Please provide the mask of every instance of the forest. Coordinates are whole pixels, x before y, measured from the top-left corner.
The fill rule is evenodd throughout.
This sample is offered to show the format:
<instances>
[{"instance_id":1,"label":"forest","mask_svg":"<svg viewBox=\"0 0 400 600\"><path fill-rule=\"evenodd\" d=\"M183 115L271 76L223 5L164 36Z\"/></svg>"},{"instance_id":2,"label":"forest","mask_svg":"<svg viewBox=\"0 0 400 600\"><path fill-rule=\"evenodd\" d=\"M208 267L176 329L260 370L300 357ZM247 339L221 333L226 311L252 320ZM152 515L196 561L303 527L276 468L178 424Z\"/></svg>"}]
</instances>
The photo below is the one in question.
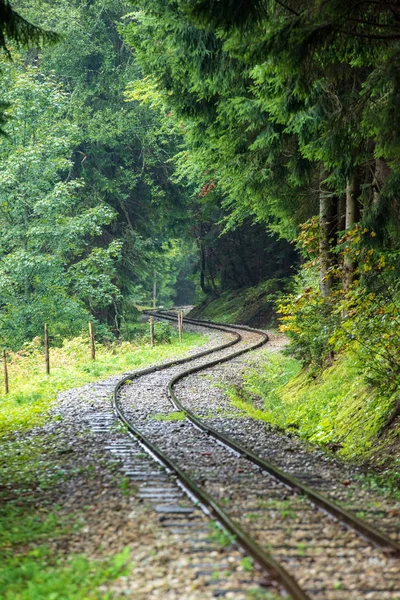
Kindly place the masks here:
<instances>
[{"instance_id":1,"label":"forest","mask_svg":"<svg viewBox=\"0 0 400 600\"><path fill-rule=\"evenodd\" d=\"M397 0L16 0L0 0L0 344L17 386L13 397L0 396L4 411L0 434L29 429L39 423L58 391L129 369L132 347L142 348L144 365L152 362L148 333L141 314L143 309L194 305L193 317L267 328L288 342L279 358L266 356L227 392L233 404L254 418L378 470L374 485L397 488L400 401L400 6ZM34 390L20 387L26 368L36 377L43 350L43 325L49 326L50 344L63 370L54 383L41 375ZM97 365L68 367L72 355L83 361L89 321L94 328L100 358ZM174 329L158 322L156 334L160 358L172 356L178 339ZM187 351L202 339L190 332L179 352ZM262 416L252 401L253 396L263 400Z\"/></svg>"},{"instance_id":2,"label":"forest","mask_svg":"<svg viewBox=\"0 0 400 600\"><path fill-rule=\"evenodd\" d=\"M399 174L398 47L399 19L395 2L316 3L163 1L127 3L107 0L88 3L20 1L9 8L26 20L9 27L3 22L1 172L1 302L0 345L15 350L42 333L43 323L49 320L54 344L81 332L90 317L97 325L98 336L108 339L128 334L137 318L136 305L151 305L155 286L157 305L189 304L219 297L222 293L265 284L258 296L278 312L294 356L317 371L331 365L336 356L351 350L358 356L367 380L393 399L399 386L398 194Z\"/></svg>"}]
</instances>

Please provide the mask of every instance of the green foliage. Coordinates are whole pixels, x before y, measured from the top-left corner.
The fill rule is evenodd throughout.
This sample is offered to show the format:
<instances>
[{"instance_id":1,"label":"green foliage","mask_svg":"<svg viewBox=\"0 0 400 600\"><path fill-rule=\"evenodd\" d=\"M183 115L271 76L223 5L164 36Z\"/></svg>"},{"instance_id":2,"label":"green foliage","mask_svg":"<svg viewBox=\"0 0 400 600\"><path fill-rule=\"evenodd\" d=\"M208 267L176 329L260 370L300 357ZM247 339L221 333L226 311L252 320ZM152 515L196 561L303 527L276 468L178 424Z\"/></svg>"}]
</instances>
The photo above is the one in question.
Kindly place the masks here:
<instances>
[{"instance_id":1,"label":"green foliage","mask_svg":"<svg viewBox=\"0 0 400 600\"><path fill-rule=\"evenodd\" d=\"M400 290L397 272L399 259L399 250L395 249L382 250L373 246L375 233L367 228L362 229L357 225L341 238L341 251L357 265L354 272L354 280L347 290L342 291L335 300L335 312L341 320L330 341L333 345L336 351L342 352L351 349L356 352L362 372L368 382L378 387L382 395L391 395L399 389L400 381L399 349L400 345Z\"/></svg>"},{"instance_id":2,"label":"green foliage","mask_svg":"<svg viewBox=\"0 0 400 600\"><path fill-rule=\"evenodd\" d=\"M196 1L177 2L160 0L150 3L139 0L123 31L128 42L135 48L137 59L147 78L134 93L135 99L164 105L167 116L183 131L186 147L177 156L179 177L195 185L203 211L220 203L231 214L224 218L228 231L252 217L288 239L295 239L302 224L301 242L311 262L304 266L293 293L281 305L285 330L291 338L292 352L306 365L312 365L314 375L332 362L335 354L352 349L359 357L369 381L375 383L385 398L398 388L398 264L399 232L398 209L400 114L396 100L396 85L399 69L397 18L385 3L306 2L298 0L287 6L277 2L247 3ZM202 289L207 295L220 293L217 269L203 269L207 261L206 228L200 231L203 282ZM369 236L351 231L356 221L361 231L374 232L374 249ZM394 269L392 273L380 267L380 260ZM227 314L237 310L227 302ZM360 268L363 263L371 269L370 274ZM150 49L147 39L155 41ZM333 214L327 214L329 203ZM372 248L374 261L368 253Z\"/></svg>"},{"instance_id":3,"label":"green foliage","mask_svg":"<svg viewBox=\"0 0 400 600\"><path fill-rule=\"evenodd\" d=\"M7 42L11 40L19 46L41 46L47 43L53 43L59 40L61 37L54 32L45 30L32 24L12 8L8 0L0 0L0 48L8 52Z\"/></svg>"},{"instance_id":4,"label":"green foliage","mask_svg":"<svg viewBox=\"0 0 400 600\"><path fill-rule=\"evenodd\" d=\"M21 57L16 57L13 64L3 63L3 76L8 82L7 97L11 104L12 121L7 125L8 137L2 139L0 146L1 165L0 170L1 189L0 194L0 287L2 314L0 322L0 337L2 344L18 349L26 339L31 339L42 332L44 322L51 322L54 333L62 336L77 334L88 319L87 309L93 304L102 308L118 297L119 291L112 282L115 276L114 264L120 253L120 246L115 243L104 249L87 247L102 233L102 227L113 219L114 212L103 203L81 203L79 195L85 182L70 176L73 165L71 158L72 151L79 138L78 128L66 119L66 112L70 99L52 76L43 76L35 67L25 67Z\"/></svg>"},{"instance_id":5,"label":"green foliage","mask_svg":"<svg viewBox=\"0 0 400 600\"><path fill-rule=\"evenodd\" d=\"M189 240L184 239L187 227L186 194L172 182L173 169L170 159L176 151L178 140L168 123L162 121L161 108L140 105L136 102L127 102L124 92L127 85L132 79L141 81L141 74L134 56L117 30L127 7L118 0L98 0L89 4L80 2L73 6L65 0L60 0L55 6L53 2L45 2L46 9L38 15L34 5L30 5L30 13L47 25L63 31L65 38L57 47L44 51L41 60L41 68L47 72L54 72L57 78L73 96L70 111L72 122L79 123L81 138L74 157L74 172L85 181L85 196L106 202L114 210L115 218L111 224L106 226L102 244L110 239L123 240L121 259L117 266L117 284L122 294L107 310L107 314L97 310L96 315L118 329L123 319L131 320L125 306L130 302L149 303L153 286L154 269L157 273L157 304L168 303L174 294L175 283L180 270L193 249Z\"/></svg>"},{"instance_id":6,"label":"green foliage","mask_svg":"<svg viewBox=\"0 0 400 600\"><path fill-rule=\"evenodd\" d=\"M169 160L176 150L178 138L162 118L159 107L152 109L126 100L123 93L128 82L141 76L132 54L117 31L117 25L127 8L118 0L97 0L91 3L47 2L39 6L34 0L16 0L16 8L30 21L38 24L37 32L54 31L59 40L58 45L18 55L14 47L10 47L14 62L2 61L2 81L7 90L5 99L8 103L7 137L0 145L2 164L0 179L2 185L0 227L4 242L0 248L0 262L3 254L3 275L0 279L3 320L0 326L1 343L16 348L39 333L46 319L59 336L76 335L90 315L118 334L123 322L133 322L135 313L131 308L134 303L150 301L156 270L157 304L170 303L176 292L175 287L181 272L193 263L194 245L187 235L186 193L170 181L173 170ZM190 302L194 286L187 286L186 293Z\"/></svg>"},{"instance_id":7,"label":"green foliage","mask_svg":"<svg viewBox=\"0 0 400 600\"><path fill-rule=\"evenodd\" d=\"M168 323L160 321L156 321L154 324L154 337L155 343L165 344L176 343L178 342L178 332ZM147 332L143 339L145 343L150 343L150 334L149 327L147 327Z\"/></svg>"},{"instance_id":8,"label":"green foliage","mask_svg":"<svg viewBox=\"0 0 400 600\"><path fill-rule=\"evenodd\" d=\"M331 303L321 296L319 288L319 281L318 274L313 270L304 270L295 278L293 283L294 291L279 303L277 307L280 318L280 330L290 338L290 346L287 351L305 365L310 365L317 371L326 365L332 346L330 342L338 320L333 318Z\"/></svg>"},{"instance_id":9,"label":"green foliage","mask_svg":"<svg viewBox=\"0 0 400 600\"><path fill-rule=\"evenodd\" d=\"M304 265L296 281L295 290L277 307L281 314L281 330L287 334L291 341L289 352L304 363L318 369L327 364L327 358L332 362L333 355L351 351L356 358L366 381L376 386L383 397L391 396L400 386L399 353L400 294L397 272L399 251L394 249L382 250L374 246L375 232L355 224L354 229L346 231L340 238L336 251L338 266L331 270L336 279L336 286L328 299L322 297L319 291L315 260ZM309 256L313 256L314 236L311 229L303 232L301 241ZM346 287L341 286L341 272L347 259L353 266L352 280Z\"/></svg>"}]
</instances>

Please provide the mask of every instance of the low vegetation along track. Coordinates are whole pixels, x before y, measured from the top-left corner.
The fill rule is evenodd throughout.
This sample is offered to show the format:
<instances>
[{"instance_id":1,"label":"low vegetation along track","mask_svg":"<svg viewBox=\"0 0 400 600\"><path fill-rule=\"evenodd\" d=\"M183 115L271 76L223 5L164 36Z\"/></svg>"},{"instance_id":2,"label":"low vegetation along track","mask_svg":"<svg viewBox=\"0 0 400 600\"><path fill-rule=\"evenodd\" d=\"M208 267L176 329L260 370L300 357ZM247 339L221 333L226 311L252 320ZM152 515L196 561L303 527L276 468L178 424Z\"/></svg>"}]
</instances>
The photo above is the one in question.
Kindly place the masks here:
<instances>
[{"instance_id":1,"label":"low vegetation along track","mask_svg":"<svg viewBox=\"0 0 400 600\"><path fill-rule=\"evenodd\" d=\"M209 418L214 408L203 394L184 390L184 404L179 399L176 390L179 382L203 371L213 379L217 366L228 361L238 361L240 356L267 343L268 337L264 332L244 327L224 325L186 319L190 325L211 328L220 335L222 343L211 350L169 363L135 372L119 382L114 390L114 406L119 417L147 451L177 477L188 496L230 532L256 565L273 577L290 597L297 600L373 600L400 599L399 545L395 530L392 535L377 529L366 519L360 519L332 500L332 494L320 492L327 489L327 481L315 487L304 483L311 476L306 464L303 472L293 477L293 455L287 455L288 469L285 468L285 454L279 453L279 467L254 450L254 436L248 438L246 429L227 427L220 415L217 419ZM168 493L156 508L166 519L173 520L185 513L185 507L168 502ZM174 321L174 314L153 312L156 317ZM157 487L152 487L146 496L159 499ZM296 461L296 469L301 471L301 465ZM189 361L190 367L181 367ZM188 507L187 514L195 509Z\"/></svg>"}]
</instances>

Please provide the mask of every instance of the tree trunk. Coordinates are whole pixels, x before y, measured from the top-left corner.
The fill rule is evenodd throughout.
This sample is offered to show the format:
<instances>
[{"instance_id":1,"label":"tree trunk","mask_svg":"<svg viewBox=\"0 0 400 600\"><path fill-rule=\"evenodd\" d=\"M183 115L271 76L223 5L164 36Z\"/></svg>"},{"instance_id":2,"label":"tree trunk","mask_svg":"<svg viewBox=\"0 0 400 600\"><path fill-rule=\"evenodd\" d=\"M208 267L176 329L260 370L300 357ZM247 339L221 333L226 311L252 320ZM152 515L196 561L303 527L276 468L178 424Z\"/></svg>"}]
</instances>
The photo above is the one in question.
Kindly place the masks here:
<instances>
[{"instance_id":1,"label":"tree trunk","mask_svg":"<svg viewBox=\"0 0 400 600\"><path fill-rule=\"evenodd\" d=\"M336 209L337 199L327 188L323 182L328 176L328 171L322 170L320 177L320 190L319 194L320 200L320 209L319 222L320 226L319 239L319 253L320 275L320 292L323 297L328 297L331 291L333 284L333 277L331 268L334 263L334 257L332 250L337 223L336 218Z\"/></svg>"},{"instance_id":2,"label":"tree trunk","mask_svg":"<svg viewBox=\"0 0 400 600\"><path fill-rule=\"evenodd\" d=\"M345 225L345 229L348 230L352 229L355 224L359 219L359 202L358 200L360 193L359 177L357 171L355 170L347 181L346 192L346 202ZM343 285L346 290L350 287L353 281L354 277L355 263L345 254L344 262Z\"/></svg>"},{"instance_id":3,"label":"tree trunk","mask_svg":"<svg viewBox=\"0 0 400 600\"><path fill-rule=\"evenodd\" d=\"M205 276L206 268L206 260L204 247L202 242L200 241L199 240L200 252L200 286L203 292L206 294L209 292L208 286L206 286Z\"/></svg>"},{"instance_id":4,"label":"tree trunk","mask_svg":"<svg viewBox=\"0 0 400 600\"><path fill-rule=\"evenodd\" d=\"M344 231L346 227L346 196L343 196L343 195L339 197L338 210L338 231Z\"/></svg>"},{"instance_id":5,"label":"tree trunk","mask_svg":"<svg viewBox=\"0 0 400 600\"><path fill-rule=\"evenodd\" d=\"M375 162L375 170L372 184L373 188L373 203L377 205L380 201L380 197L382 189L387 179L390 174L390 168L384 159L378 157Z\"/></svg>"}]
</instances>

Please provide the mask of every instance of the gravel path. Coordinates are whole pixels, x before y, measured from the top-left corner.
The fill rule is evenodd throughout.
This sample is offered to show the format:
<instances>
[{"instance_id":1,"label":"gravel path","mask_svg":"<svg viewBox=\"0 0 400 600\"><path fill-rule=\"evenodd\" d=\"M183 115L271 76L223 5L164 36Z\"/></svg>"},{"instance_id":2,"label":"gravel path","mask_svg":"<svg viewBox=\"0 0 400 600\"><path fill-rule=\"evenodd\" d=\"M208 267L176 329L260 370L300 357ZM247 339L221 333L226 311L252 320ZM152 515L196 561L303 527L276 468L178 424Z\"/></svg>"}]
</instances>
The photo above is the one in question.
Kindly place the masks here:
<instances>
[{"instance_id":1,"label":"gravel path","mask_svg":"<svg viewBox=\"0 0 400 600\"><path fill-rule=\"evenodd\" d=\"M137 600L206 600L218 597L239 600L277 599L280 588L273 580L258 571L228 536L215 527L182 490L175 479L146 454L138 442L130 437L116 419L111 406L111 393L120 376L61 393L51 421L24 436L47 436L46 454L53 458L54 468L65 475L52 490L35 490L40 511L45 505L59 506L58 513L79 523L80 528L46 541L57 554L83 553L89 558L105 558L130 547L131 567L130 573L100 589L112 593L114 598L133 598ZM314 600L391 600L400 599L398 562L388 559L332 520L325 518L304 501L245 461L218 445L175 414L166 394L167 383L173 375L187 368L183 364L138 379L122 389L124 406L135 424L148 433L157 444L176 460L239 521L297 577ZM183 380L176 387L179 398L215 426L235 436L254 450L296 474L299 469L317 483L335 481L328 491L345 502L380 502L377 513L389 530L393 531L396 507L388 501L366 493L354 480L355 471L292 438L272 432L265 424L254 421L233 407L223 392L227 384L240 383L243 371L258 360L255 352ZM208 343L190 355L226 342L233 338L226 333L199 329L210 338ZM256 340L257 336L250 333L242 343L217 354L225 356ZM282 346L282 338L272 336L268 347L278 351ZM213 359L213 355L197 360L198 365ZM187 329L199 330L186 324Z\"/></svg>"},{"instance_id":2,"label":"gravel path","mask_svg":"<svg viewBox=\"0 0 400 600\"><path fill-rule=\"evenodd\" d=\"M178 383L175 388L178 398L193 411L206 420L212 427L231 436L259 455L275 464L354 513L376 526L379 519L379 528L400 542L400 502L368 491L357 481L357 477L361 472L361 468L347 464L292 435L283 434L275 431L266 423L251 418L243 411L234 407L224 391L226 386L241 385L244 372L250 368L260 367L260 361L265 360L265 356L260 357L260 352L256 350L250 354L212 368L214 385L208 385L209 371L191 376ZM271 336L271 343L267 346L271 352L279 351L285 342L283 336ZM207 399L198 391L207 386Z\"/></svg>"},{"instance_id":3,"label":"gravel path","mask_svg":"<svg viewBox=\"0 0 400 600\"><path fill-rule=\"evenodd\" d=\"M307 591L311 598L325 600L364 599L379 600L399 598L400 580L397 561L386 557L354 534L323 515L283 486L261 473L257 468L218 445L205 434L199 432L186 421L174 421L174 414L166 393L167 384L171 377L186 367L179 366L145 376L124 387L120 397L127 415L137 427L191 475L195 480L220 501L231 514L285 565ZM321 479L326 483L333 477L335 482L343 478L342 466L318 453L312 453L299 442L280 435L273 437L266 427L232 408L223 393L223 386L238 380L249 363L248 357L241 357L186 379L177 385L178 396L194 411L210 420L212 425L230 434L263 455L281 460L281 466L297 475L296 469L311 482ZM244 334L244 341L235 346L235 350L257 339L253 334ZM334 484L335 488L330 490L335 495L339 486ZM195 362L203 363L210 359L205 358ZM220 356L233 352L226 349ZM343 490L349 489L343 482Z\"/></svg>"},{"instance_id":4,"label":"gravel path","mask_svg":"<svg viewBox=\"0 0 400 600\"><path fill-rule=\"evenodd\" d=\"M53 420L44 427L31 431L30 436L45 435L52 444L47 448L58 460L66 476L52 493L51 503L60 507L59 515L68 517L73 516L81 525L78 531L48 541L54 552L63 554L83 553L89 558L103 558L129 547L132 564L131 573L100 589L113 592L116 598L128 597L137 600L205 600L218 597L237 600L259 599L265 590L271 592L271 599L275 598L276 584L256 570L249 569L242 553L231 539L217 528L193 503L182 491L175 479L149 457L137 441L130 437L116 419L111 404L111 394L120 376L60 393L59 402L53 412ZM231 339L230 335L204 330L211 340L201 348L193 350L190 354L213 347Z\"/></svg>"}]
</instances>

